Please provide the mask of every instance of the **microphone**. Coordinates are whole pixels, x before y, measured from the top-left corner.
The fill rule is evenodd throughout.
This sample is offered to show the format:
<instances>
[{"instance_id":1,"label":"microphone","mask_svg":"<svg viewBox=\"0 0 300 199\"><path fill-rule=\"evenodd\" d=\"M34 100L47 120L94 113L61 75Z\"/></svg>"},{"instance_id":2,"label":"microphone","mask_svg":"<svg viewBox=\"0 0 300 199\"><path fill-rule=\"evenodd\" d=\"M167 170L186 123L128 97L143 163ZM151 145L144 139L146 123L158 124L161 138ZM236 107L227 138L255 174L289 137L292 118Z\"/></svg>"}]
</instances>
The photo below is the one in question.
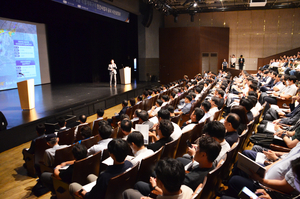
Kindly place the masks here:
<instances>
[{"instance_id":1,"label":"microphone","mask_svg":"<svg viewBox=\"0 0 300 199\"><path fill-rule=\"evenodd\" d=\"M19 72L18 74L24 76L25 78L25 75L24 74Z\"/></svg>"}]
</instances>

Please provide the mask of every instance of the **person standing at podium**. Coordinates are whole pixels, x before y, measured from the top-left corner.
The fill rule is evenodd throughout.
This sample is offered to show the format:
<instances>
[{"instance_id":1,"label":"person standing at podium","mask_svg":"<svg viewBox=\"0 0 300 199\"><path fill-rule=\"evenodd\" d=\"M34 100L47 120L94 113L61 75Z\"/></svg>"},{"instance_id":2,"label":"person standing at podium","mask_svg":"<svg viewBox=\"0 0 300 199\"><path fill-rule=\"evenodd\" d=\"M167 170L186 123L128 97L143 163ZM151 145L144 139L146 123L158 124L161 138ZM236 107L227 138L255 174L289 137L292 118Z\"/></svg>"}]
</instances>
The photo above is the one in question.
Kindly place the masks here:
<instances>
[{"instance_id":1,"label":"person standing at podium","mask_svg":"<svg viewBox=\"0 0 300 199\"><path fill-rule=\"evenodd\" d=\"M116 64L115 65L113 58L111 61L111 64L109 64L108 69L110 72L110 88L112 85L112 79L114 79L114 85L116 88L116 82L117 84L116 79L117 70L116 72L117 67Z\"/></svg>"}]
</instances>

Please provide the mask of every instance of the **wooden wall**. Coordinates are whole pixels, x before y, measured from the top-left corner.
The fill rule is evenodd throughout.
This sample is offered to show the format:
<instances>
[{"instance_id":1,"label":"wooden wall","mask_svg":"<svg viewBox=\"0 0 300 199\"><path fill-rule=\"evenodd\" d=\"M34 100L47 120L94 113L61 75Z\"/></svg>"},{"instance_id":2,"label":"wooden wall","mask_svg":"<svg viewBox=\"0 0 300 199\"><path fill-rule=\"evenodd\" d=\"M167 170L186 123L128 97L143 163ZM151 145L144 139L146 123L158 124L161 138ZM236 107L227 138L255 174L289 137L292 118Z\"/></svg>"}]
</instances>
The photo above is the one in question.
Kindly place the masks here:
<instances>
[{"instance_id":1,"label":"wooden wall","mask_svg":"<svg viewBox=\"0 0 300 199\"><path fill-rule=\"evenodd\" d=\"M159 44L160 66L160 79L161 83L167 83L174 80L183 78L183 75L187 74L189 78L202 71L201 62L202 64L201 56L202 52L214 52L218 53L218 66L220 69L224 58L227 58L229 55L229 28L215 27L179 27L177 28L164 28L160 29Z\"/></svg>"}]
</instances>

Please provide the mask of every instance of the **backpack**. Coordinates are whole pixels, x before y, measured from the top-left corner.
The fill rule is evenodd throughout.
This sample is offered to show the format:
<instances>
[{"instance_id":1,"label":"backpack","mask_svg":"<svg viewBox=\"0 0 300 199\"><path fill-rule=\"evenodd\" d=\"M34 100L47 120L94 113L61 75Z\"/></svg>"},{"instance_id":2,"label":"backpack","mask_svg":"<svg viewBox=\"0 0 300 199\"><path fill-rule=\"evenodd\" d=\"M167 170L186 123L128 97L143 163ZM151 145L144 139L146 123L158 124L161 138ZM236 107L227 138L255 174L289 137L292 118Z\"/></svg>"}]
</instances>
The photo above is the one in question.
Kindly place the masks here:
<instances>
[{"instance_id":1,"label":"backpack","mask_svg":"<svg viewBox=\"0 0 300 199\"><path fill-rule=\"evenodd\" d=\"M263 146L261 147L269 148L271 143L273 143L274 135L269 133L259 133L252 135L250 138L250 140L253 144Z\"/></svg>"}]
</instances>

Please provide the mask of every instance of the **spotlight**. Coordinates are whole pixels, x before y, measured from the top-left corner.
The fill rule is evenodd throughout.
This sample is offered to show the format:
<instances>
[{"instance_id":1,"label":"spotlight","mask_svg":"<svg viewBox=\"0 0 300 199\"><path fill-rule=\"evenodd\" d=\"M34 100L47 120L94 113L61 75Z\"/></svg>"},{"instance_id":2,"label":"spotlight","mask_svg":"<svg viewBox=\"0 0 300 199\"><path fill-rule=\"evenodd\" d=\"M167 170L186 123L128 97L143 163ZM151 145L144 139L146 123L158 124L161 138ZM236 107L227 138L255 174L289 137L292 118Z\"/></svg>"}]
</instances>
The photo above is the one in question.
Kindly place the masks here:
<instances>
[{"instance_id":1,"label":"spotlight","mask_svg":"<svg viewBox=\"0 0 300 199\"><path fill-rule=\"evenodd\" d=\"M194 2L193 7L196 8L197 6L197 2Z\"/></svg>"}]
</instances>

